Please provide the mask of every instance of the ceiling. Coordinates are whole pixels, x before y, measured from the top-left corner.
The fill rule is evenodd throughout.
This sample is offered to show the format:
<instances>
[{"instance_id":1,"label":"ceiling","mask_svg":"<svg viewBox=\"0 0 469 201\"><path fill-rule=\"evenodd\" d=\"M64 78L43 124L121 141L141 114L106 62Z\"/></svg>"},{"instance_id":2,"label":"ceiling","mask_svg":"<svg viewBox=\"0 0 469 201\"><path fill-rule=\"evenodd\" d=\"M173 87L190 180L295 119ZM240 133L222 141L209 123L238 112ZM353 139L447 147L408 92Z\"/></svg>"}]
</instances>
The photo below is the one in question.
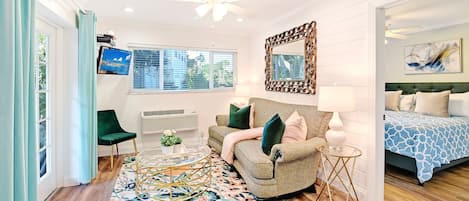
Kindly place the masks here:
<instances>
[{"instance_id":1,"label":"ceiling","mask_svg":"<svg viewBox=\"0 0 469 201\"><path fill-rule=\"evenodd\" d=\"M395 4L386 10L386 25L391 29L415 27L411 32L415 32L431 30L458 24L467 23L469 22L469 11L466 9L469 8L469 0L403 0L399 3Z\"/></svg>"},{"instance_id":2,"label":"ceiling","mask_svg":"<svg viewBox=\"0 0 469 201\"><path fill-rule=\"evenodd\" d=\"M232 32L249 32L260 26L271 23L285 15L300 8L304 5L312 2L312 0L242 0L232 3L246 10L244 16L238 16L232 13L227 14L221 22L214 22L210 14L202 18L197 17L195 9L200 4L188 2L184 2L173 0L80 0L81 4L88 10L93 10L99 18L107 19L144 22L168 25L177 25L215 29ZM134 13L125 13L123 9L128 6L134 9ZM243 18L243 22L236 22L239 17Z\"/></svg>"}]
</instances>

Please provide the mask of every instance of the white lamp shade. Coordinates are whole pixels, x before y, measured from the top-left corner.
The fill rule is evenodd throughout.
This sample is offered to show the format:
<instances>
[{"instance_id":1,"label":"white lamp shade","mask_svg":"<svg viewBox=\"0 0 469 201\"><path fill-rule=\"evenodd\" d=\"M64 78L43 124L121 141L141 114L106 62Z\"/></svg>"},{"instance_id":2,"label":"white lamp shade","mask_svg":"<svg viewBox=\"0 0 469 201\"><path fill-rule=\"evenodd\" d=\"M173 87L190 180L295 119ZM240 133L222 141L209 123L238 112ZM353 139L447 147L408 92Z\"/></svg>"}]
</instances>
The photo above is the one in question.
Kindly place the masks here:
<instances>
[{"instance_id":1,"label":"white lamp shade","mask_svg":"<svg viewBox=\"0 0 469 201\"><path fill-rule=\"evenodd\" d=\"M352 87L340 86L324 86L319 88L318 109L319 111L336 112L350 112L355 110L355 97L354 92Z\"/></svg>"}]
</instances>

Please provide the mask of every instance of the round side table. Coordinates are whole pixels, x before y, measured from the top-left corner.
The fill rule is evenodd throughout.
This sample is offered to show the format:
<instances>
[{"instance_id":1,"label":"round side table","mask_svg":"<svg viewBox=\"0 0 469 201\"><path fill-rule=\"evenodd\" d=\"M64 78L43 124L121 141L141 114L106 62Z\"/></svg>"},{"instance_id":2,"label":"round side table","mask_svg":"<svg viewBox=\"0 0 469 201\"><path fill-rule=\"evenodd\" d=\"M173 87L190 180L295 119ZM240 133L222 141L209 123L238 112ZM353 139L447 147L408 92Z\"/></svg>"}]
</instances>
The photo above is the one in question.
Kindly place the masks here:
<instances>
[{"instance_id":1,"label":"round side table","mask_svg":"<svg viewBox=\"0 0 469 201\"><path fill-rule=\"evenodd\" d=\"M322 167L326 181L325 182L326 185L322 185L321 189L316 200L319 200L322 194L326 188L329 196L329 200L332 201L332 195L330 187L330 184L338 178L340 182L347 191L347 201L351 196L353 201L354 200L358 201L358 196L356 192L355 187L352 180L355 167L356 158L362 155L362 151L357 148L351 146L345 145L341 145L337 146L323 146L317 149L321 155ZM347 181L339 175L341 172L345 172ZM326 164L330 165L333 169L327 172ZM351 162L352 164L351 168L346 166ZM332 160L335 159L335 162Z\"/></svg>"}]
</instances>

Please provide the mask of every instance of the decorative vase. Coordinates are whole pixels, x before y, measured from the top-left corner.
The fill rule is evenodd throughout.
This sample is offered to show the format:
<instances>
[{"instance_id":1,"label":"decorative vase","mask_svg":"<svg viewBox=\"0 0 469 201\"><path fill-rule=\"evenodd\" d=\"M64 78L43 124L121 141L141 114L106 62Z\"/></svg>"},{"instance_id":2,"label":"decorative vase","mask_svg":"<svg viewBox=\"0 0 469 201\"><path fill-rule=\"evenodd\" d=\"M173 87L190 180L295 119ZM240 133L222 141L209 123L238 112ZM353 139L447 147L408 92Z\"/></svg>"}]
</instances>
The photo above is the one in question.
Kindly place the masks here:
<instances>
[{"instance_id":1,"label":"decorative vase","mask_svg":"<svg viewBox=\"0 0 469 201\"><path fill-rule=\"evenodd\" d=\"M167 155L169 154L173 154L174 152L174 146L162 146L161 149L162 149L162 153Z\"/></svg>"}]
</instances>

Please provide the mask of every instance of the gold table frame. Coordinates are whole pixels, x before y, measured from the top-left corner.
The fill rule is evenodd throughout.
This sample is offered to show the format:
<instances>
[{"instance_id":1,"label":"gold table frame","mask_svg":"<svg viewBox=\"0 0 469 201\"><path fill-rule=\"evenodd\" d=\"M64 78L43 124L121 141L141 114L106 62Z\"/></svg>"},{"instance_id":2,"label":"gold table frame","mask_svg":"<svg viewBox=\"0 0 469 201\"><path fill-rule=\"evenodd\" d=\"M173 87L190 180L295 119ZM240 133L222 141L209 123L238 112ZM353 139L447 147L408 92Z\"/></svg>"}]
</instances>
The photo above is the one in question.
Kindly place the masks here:
<instances>
[{"instance_id":1,"label":"gold table frame","mask_svg":"<svg viewBox=\"0 0 469 201\"><path fill-rule=\"evenodd\" d=\"M154 196L150 199L159 200L187 200L198 196L205 192L208 189L212 179L211 171L212 165L210 150L207 146L205 149L209 149L208 154L202 156L202 157L189 162L172 165L168 165L158 166L142 164L141 160L137 156L135 165L136 183L135 189L136 197L143 199L141 196L146 194L151 195L150 192L169 192L169 197L164 199L164 196ZM194 153L187 152L189 153L181 153L168 155L167 157L185 157ZM154 179L156 175L161 179ZM176 193L178 197L174 197Z\"/></svg>"},{"instance_id":2,"label":"gold table frame","mask_svg":"<svg viewBox=\"0 0 469 201\"><path fill-rule=\"evenodd\" d=\"M331 184L337 177L344 188L345 188L347 195L346 201L348 201L350 197L355 197L351 200L359 201L358 195L356 191L355 187L353 183L353 174L355 167L356 162L356 158L362 155L361 151L357 148L350 146L345 145L341 145L337 147L331 147L325 146L318 149L321 155L321 159L324 176L327 176L325 183L323 182L321 189L317 197L316 201L318 201L326 188L329 196L329 201L332 201ZM342 155L337 152L333 153L328 152L328 150L335 149L340 150L342 148L348 148L354 151L351 153ZM339 174L344 171L348 180L348 185L345 184L344 179ZM329 173L326 169L326 162L333 168ZM352 160L352 166L349 170L346 165ZM330 158L337 158L334 164Z\"/></svg>"}]
</instances>

